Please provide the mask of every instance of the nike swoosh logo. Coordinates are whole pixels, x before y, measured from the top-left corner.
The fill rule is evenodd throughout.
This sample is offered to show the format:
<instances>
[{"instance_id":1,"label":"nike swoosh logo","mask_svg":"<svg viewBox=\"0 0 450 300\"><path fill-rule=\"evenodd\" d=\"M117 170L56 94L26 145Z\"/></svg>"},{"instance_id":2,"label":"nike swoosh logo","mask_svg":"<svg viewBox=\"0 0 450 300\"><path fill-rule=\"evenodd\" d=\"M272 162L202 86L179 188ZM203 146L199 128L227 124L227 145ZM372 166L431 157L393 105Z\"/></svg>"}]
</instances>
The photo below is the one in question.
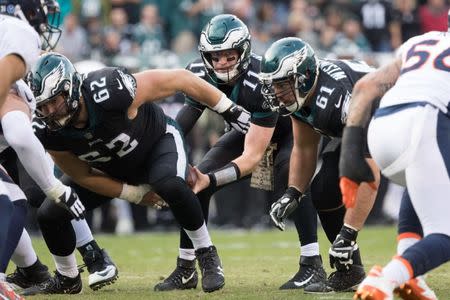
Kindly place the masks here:
<instances>
[{"instance_id":1,"label":"nike swoosh logo","mask_svg":"<svg viewBox=\"0 0 450 300\"><path fill-rule=\"evenodd\" d=\"M118 87L119 90L123 90L123 86L121 82L117 77L116 79L117 81L119 86Z\"/></svg>"},{"instance_id":2,"label":"nike swoosh logo","mask_svg":"<svg viewBox=\"0 0 450 300\"><path fill-rule=\"evenodd\" d=\"M340 96L338 103L334 105L337 109L338 108L341 106L342 96L341 94L341 98Z\"/></svg>"},{"instance_id":3,"label":"nike swoosh logo","mask_svg":"<svg viewBox=\"0 0 450 300\"><path fill-rule=\"evenodd\" d=\"M187 278L186 279L183 275L182 278L181 278L182 280L182 284L186 284L188 282L194 277L195 271Z\"/></svg>"},{"instance_id":4,"label":"nike swoosh logo","mask_svg":"<svg viewBox=\"0 0 450 300\"><path fill-rule=\"evenodd\" d=\"M299 282L295 281L293 282L295 286L296 285L298 287L304 286L305 285L311 280L314 275L311 275L310 277L303 281Z\"/></svg>"},{"instance_id":5,"label":"nike swoosh logo","mask_svg":"<svg viewBox=\"0 0 450 300\"><path fill-rule=\"evenodd\" d=\"M98 275L103 277L109 274L110 271L111 273L111 269L112 271L114 267L112 266L108 266L104 271L98 272L97 271L97 275Z\"/></svg>"}]
</instances>

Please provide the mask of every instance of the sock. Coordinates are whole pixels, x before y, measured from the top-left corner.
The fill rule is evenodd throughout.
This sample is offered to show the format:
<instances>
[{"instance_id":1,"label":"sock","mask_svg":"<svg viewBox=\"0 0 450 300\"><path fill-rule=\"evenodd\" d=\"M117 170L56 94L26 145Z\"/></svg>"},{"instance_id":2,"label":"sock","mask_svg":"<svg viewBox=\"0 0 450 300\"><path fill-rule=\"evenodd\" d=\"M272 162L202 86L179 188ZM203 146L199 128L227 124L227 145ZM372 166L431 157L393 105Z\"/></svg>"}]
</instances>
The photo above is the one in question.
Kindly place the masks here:
<instances>
[{"instance_id":1,"label":"sock","mask_svg":"<svg viewBox=\"0 0 450 300\"><path fill-rule=\"evenodd\" d=\"M76 238L76 247L78 248L88 243L94 239L92 235L92 233L86 220L87 219L83 219L78 221L74 219L70 221L72 222L71 223L75 232Z\"/></svg>"},{"instance_id":2,"label":"sock","mask_svg":"<svg viewBox=\"0 0 450 300\"><path fill-rule=\"evenodd\" d=\"M8 234L6 240L2 240L3 247L3 251L0 256L0 272L5 272L12 255L17 246L22 234L25 222L27 212L25 199L21 199L12 202L13 206L13 210L12 212L8 230Z\"/></svg>"},{"instance_id":3,"label":"sock","mask_svg":"<svg viewBox=\"0 0 450 300\"><path fill-rule=\"evenodd\" d=\"M411 232L404 232L406 233L399 234L397 238L398 243L397 244L397 255L402 255L406 249L413 245L419 241L421 240L421 236L415 233Z\"/></svg>"},{"instance_id":4,"label":"sock","mask_svg":"<svg viewBox=\"0 0 450 300\"><path fill-rule=\"evenodd\" d=\"M77 277L79 273L76 262L76 258L74 254L75 253L73 253L68 256L59 256L52 254L52 255L54 259L57 271L62 275L68 277L73 278Z\"/></svg>"},{"instance_id":5,"label":"sock","mask_svg":"<svg viewBox=\"0 0 450 300\"><path fill-rule=\"evenodd\" d=\"M320 254L319 247L319 243L317 242L313 243L311 243L300 247L301 256L316 256Z\"/></svg>"},{"instance_id":6,"label":"sock","mask_svg":"<svg viewBox=\"0 0 450 300\"><path fill-rule=\"evenodd\" d=\"M196 258L195 254L195 250L193 249L187 249L179 248L179 257L182 259L191 261L195 259Z\"/></svg>"},{"instance_id":7,"label":"sock","mask_svg":"<svg viewBox=\"0 0 450 300\"><path fill-rule=\"evenodd\" d=\"M91 241L85 244L80 247L77 248L82 256L84 256L87 251L97 250L99 251L101 250L95 240L91 240Z\"/></svg>"},{"instance_id":8,"label":"sock","mask_svg":"<svg viewBox=\"0 0 450 300\"><path fill-rule=\"evenodd\" d=\"M383 269L382 273L386 278L389 281L393 283L395 287L397 287L411 279L412 277L410 272L411 272L408 268L409 264L406 260L400 257L396 257L390 261Z\"/></svg>"},{"instance_id":9,"label":"sock","mask_svg":"<svg viewBox=\"0 0 450 300\"><path fill-rule=\"evenodd\" d=\"M17 267L24 268L29 267L34 264L37 260L37 256L33 248L30 237L27 231L23 228L22 234L15 250L13 254L11 259Z\"/></svg>"},{"instance_id":10,"label":"sock","mask_svg":"<svg viewBox=\"0 0 450 300\"><path fill-rule=\"evenodd\" d=\"M192 241L195 250L196 249L208 247L212 245L212 241L211 240L205 223L203 223L203 224L199 229L191 231L191 230L184 229L186 233Z\"/></svg>"},{"instance_id":11,"label":"sock","mask_svg":"<svg viewBox=\"0 0 450 300\"><path fill-rule=\"evenodd\" d=\"M1 272L0 273L0 282L1 282L4 281L2 282L6 281L6 274Z\"/></svg>"}]
</instances>

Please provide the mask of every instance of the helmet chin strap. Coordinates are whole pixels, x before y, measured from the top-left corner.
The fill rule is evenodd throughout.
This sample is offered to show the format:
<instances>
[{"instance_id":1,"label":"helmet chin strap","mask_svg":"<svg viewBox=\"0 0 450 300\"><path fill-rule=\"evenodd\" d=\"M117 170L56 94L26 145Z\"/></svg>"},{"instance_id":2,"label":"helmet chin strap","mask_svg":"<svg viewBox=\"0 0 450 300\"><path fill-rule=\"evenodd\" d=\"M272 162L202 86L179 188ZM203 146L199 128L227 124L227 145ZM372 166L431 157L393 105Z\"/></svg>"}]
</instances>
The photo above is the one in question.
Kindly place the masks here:
<instances>
[{"instance_id":1,"label":"helmet chin strap","mask_svg":"<svg viewBox=\"0 0 450 300\"><path fill-rule=\"evenodd\" d=\"M214 70L214 72L217 78L221 80L221 81L228 82L232 81L239 73L238 69L238 65L237 63L234 67L233 65L233 69L228 71L225 73L220 73Z\"/></svg>"}]
</instances>

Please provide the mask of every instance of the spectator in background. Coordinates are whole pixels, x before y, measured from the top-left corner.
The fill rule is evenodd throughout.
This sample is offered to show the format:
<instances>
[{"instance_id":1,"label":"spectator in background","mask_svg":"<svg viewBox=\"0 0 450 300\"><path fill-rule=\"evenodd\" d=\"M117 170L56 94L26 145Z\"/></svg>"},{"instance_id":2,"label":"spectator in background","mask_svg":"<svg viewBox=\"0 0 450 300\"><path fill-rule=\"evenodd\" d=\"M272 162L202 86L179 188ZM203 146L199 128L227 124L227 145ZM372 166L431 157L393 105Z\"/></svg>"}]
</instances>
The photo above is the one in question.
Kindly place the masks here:
<instances>
[{"instance_id":1,"label":"spectator in background","mask_svg":"<svg viewBox=\"0 0 450 300\"><path fill-rule=\"evenodd\" d=\"M178 57L180 66L183 67L187 66L189 62L194 60L198 55L197 44L197 40L192 31L185 30L179 33L176 37L172 42L171 48Z\"/></svg>"},{"instance_id":2,"label":"spectator in background","mask_svg":"<svg viewBox=\"0 0 450 300\"><path fill-rule=\"evenodd\" d=\"M353 43L358 49L358 52L363 53L367 53L372 50L369 42L362 32L361 25L359 21L354 17L350 16L343 21L342 29L342 33L340 39L348 40L349 43Z\"/></svg>"},{"instance_id":3,"label":"spectator in background","mask_svg":"<svg viewBox=\"0 0 450 300\"><path fill-rule=\"evenodd\" d=\"M87 56L89 52L89 46L85 30L79 24L77 15L72 14L68 14L65 19L61 36L58 44L56 48L56 51L61 53L67 57L72 61L77 62L81 60Z\"/></svg>"},{"instance_id":4,"label":"spectator in background","mask_svg":"<svg viewBox=\"0 0 450 300\"><path fill-rule=\"evenodd\" d=\"M306 0L291 0L290 5L290 11L287 17L287 21L286 36L296 36L302 39L307 41L314 48L318 48L318 36L314 29L314 21L318 16L318 10L313 6L309 5Z\"/></svg>"},{"instance_id":5,"label":"spectator in background","mask_svg":"<svg viewBox=\"0 0 450 300\"><path fill-rule=\"evenodd\" d=\"M357 8L357 12L362 22L363 31L370 43L373 51L380 52L386 52L392 50L391 40L392 18L393 11L391 2L386 0L362 0Z\"/></svg>"},{"instance_id":6,"label":"spectator in background","mask_svg":"<svg viewBox=\"0 0 450 300\"><path fill-rule=\"evenodd\" d=\"M141 0L112 0L110 1L111 3L112 9L119 8L123 9L127 16L128 22L131 24L135 24L139 22L139 18L140 18L139 14L141 7Z\"/></svg>"},{"instance_id":7,"label":"spectator in background","mask_svg":"<svg viewBox=\"0 0 450 300\"><path fill-rule=\"evenodd\" d=\"M393 32L392 30L392 45L394 49L398 48L402 43L407 41L408 39L421 33L421 29L416 0L396 0L394 3Z\"/></svg>"},{"instance_id":8,"label":"spectator in background","mask_svg":"<svg viewBox=\"0 0 450 300\"><path fill-rule=\"evenodd\" d=\"M148 67L148 58L153 55L159 52L167 47L167 45L162 27L160 22L160 18L157 5L148 4L144 6L141 12L141 16L140 21L133 29L133 41L136 42L140 49L139 55L144 68Z\"/></svg>"},{"instance_id":9,"label":"spectator in background","mask_svg":"<svg viewBox=\"0 0 450 300\"><path fill-rule=\"evenodd\" d=\"M419 18L421 25L421 32L424 33L431 31L447 31L447 20L448 6L445 0L428 0L426 4L422 5L419 9Z\"/></svg>"}]
</instances>

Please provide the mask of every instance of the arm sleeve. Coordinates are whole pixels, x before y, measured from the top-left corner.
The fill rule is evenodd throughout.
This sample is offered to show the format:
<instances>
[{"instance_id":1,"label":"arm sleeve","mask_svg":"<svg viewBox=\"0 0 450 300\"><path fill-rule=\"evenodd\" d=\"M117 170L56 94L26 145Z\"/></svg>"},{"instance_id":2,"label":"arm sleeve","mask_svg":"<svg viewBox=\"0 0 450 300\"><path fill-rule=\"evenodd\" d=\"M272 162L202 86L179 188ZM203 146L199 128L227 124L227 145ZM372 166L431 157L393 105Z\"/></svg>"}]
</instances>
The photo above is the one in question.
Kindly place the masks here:
<instances>
[{"instance_id":1,"label":"arm sleeve","mask_svg":"<svg viewBox=\"0 0 450 300\"><path fill-rule=\"evenodd\" d=\"M271 127L269 128L275 127L278 119L278 113L274 112L254 112L256 113L252 113L250 122L252 123L259 126L266 127Z\"/></svg>"},{"instance_id":2,"label":"arm sleeve","mask_svg":"<svg viewBox=\"0 0 450 300\"><path fill-rule=\"evenodd\" d=\"M48 190L60 182L55 177L53 171L53 167L49 162L44 149L38 138L34 135L31 122L26 114L20 111L12 111L5 114L1 120L1 124L3 129L5 138L8 143L16 152L21 162L29 174L44 192Z\"/></svg>"},{"instance_id":3,"label":"arm sleeve","mask_svg":"<svg viewBox=\"0 0 450 300\"><path fill-rule=\"evenodd\" d=\"M190 132L195 124L202 114L203 110L197 108L189 105L184 105L182 109L177 113L176 120L178 124L179 124L184 135L185 137Z\"/></svg>"}]
</instances>

